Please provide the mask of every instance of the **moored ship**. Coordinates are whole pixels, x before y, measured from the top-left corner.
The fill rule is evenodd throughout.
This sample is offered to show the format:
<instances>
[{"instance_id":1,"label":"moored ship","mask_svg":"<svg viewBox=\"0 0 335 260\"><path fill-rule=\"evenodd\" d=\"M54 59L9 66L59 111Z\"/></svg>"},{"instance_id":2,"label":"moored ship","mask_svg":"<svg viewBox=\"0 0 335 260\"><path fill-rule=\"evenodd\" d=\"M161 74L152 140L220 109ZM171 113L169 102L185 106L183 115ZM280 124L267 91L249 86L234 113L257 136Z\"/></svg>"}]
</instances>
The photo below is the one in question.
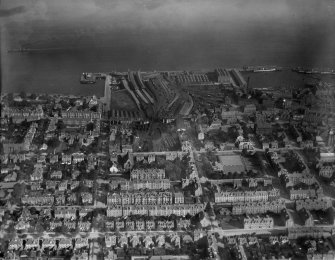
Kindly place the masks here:
<instances>
[{"instance_id":1,"label":"moored ship","mask_svg":"<svg viewBox=\"0 0 335 260\"><path fill-rule=\"evenodd\" d=\"M270 72L277 71L277 69L273 67L269 68L270 67L264 67L260 68L257 68L252 71L255 72Z\"/></svg>"},{"instance_id":2,"label":"moored ship","mask_svg":"<svg viewBox=\"0 0 335 260\"><path fill-rule=\"evenodd\" d=\"M315 69L310 69L299 67L295 68L294 68L291 70L298 73L307 74L316 74L335 75L335 70L333 69L321 69L313 68Z\"/></svg>"},{"instance_id":3,"label":"moored ship","mask_svg":"<svg viewBox=\"0 0 335 260\"><path fill-rule=\"evenodd\" d=\"M10 49L9 48L8 53L16 53L14 52L23 53L28 52L31 50L26 48L20 47L22 48L14 49Z\"/></svg>"},{"instance_id":4,"label":"moored ship","mask_svg":"<svg viewBox=\"0 0 335 260\"><path fill-rule=\"evenodd\" d=\"M242 70L242 71L247 72L268 72L281 71L282 69L282 68L275 66L244 66Z\"/></svg>"}]
</instances>

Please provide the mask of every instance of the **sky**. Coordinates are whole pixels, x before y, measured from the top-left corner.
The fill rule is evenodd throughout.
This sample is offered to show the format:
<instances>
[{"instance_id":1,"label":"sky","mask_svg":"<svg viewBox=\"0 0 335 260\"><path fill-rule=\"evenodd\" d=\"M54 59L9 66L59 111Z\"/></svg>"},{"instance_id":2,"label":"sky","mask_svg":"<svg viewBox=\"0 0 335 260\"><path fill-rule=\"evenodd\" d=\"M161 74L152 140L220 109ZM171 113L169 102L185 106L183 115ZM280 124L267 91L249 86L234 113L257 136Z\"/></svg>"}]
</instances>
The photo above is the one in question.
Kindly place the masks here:
<instances>
[{"instance_id":1,"label":"sky","mask_svg":"<svg viewBox=\"0 0 335 260\"><path fill-rule=\"evenodd\" d=\"M87 30L95 29L100 30L130 29L147 30L202 30L207 28L213 30L219 30L234 23L245 25L249 23L260 22L265 24L270 23L282 23L294 25L291 27L307 26L311 24L320 24L327 28L334 35L335 11L335 0L329 0L241 0L135 0L42 0L1 0L0 16L6 26L14 24L29 33L33 29L36 22L47 25L65 25L70 28L83 26Z\"/></svg>"},{"instance_id":2,"label":"sky","mask_svg":"<svg viewBox=\"0 0 335 260\"><path fill-rule=\"evenodd\" d=\"M234 41L240 37L240 41L259 41L263 38L267 45L281 41L280 37L285 37L288 45L292 44L292 48L301 49L296 51L308 55L308 47L318 49L321 55L335 54L335 0L206 0L2 0L0 9L1 29L1 41L7 49L25 46L32 48L43 48L55 45L60 46L64 43L73 46L80 46L84 44L89 46L110 45L113 39L125 41L127 35L131 37L148 37L149 41L155 41L155 37L159 38L166 37L167 44L179 43L178 38L188 38L194 40L208 38L208 47L219 48L219 44L229 44L230 38ZM170 38L163 35L175 35ZM182 44L193 44L187 41ZM104 42L104 38L111 39ZM306 46L306 52L302 51Z\"/></svg>"}]
</instances>

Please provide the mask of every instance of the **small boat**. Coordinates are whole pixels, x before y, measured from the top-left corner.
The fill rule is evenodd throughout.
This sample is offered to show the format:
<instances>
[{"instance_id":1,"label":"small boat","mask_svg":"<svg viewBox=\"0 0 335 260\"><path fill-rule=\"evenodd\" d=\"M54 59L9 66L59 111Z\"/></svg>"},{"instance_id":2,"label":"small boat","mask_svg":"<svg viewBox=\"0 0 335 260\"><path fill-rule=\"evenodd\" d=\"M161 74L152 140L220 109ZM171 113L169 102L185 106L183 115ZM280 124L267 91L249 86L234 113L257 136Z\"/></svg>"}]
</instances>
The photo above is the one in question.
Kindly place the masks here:
<instances>
[{"instance_id":1,"label":"small boat","mask_svg":"<svg viewBox=\"0 0 335 260\"><path fill-rule=\"evenodd\" d=\"M262 67L264 68L260 68L254 69L254 72L272 72L278 70L275 68L270 68Z\"/></svg>"}]
</instances>

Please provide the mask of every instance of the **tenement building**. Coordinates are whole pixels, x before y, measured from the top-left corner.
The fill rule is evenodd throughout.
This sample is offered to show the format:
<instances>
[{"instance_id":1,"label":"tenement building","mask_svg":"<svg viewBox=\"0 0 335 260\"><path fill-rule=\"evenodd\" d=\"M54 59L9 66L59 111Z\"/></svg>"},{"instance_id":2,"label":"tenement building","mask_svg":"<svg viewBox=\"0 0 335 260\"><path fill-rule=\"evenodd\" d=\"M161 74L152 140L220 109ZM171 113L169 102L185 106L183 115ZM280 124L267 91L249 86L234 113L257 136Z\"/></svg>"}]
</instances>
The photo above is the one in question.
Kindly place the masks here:
<instances>
[{"instance_id":1,"label":"tenement building","mask_svg":"<svg viewBox=\"0 0 335 260\"><path fill-rule=\"evenodd\" d=\"M62 121L67 125L75 125L84 126L91 122L96 121L98 121L98 123L101 119L101 113L99 112L95 112L88 110L74 110L76 111L71 110L69 111L62 111L61 116L62 114Z\"/></svg>"},{"instance_id":2,"label":"tenement building","mask_svg":"<svg viewBox=\"0 0 335 260\"><path fill-rule=\"evenodd\" d=\"M181 204L179 205L175 204L173 205L122 205L124 206L116 205L111 206L107 210L107 217L115 217L122 216L124 217L132 215L157 216L168 216L173 214L177 216L186 216L188 213L192 216L204 210L204 204Z\"/></svg>"},{"instance_id":3,"label":"tenement building","mask_svg":"<svg viewBox=\"0 0 335 260\"><path fill-rule=\"evenodd\" d=\"M172 193L170 192L135 192L131 193L126 192L128 193L118 193L108 194L107 199L107 204L110 205L134 205L132 204L139 205L154 205L167 204L171 204L173 203L172 198Z\"/></svg>"},{"instance_id":4,"label":"tenement building","mask_svg":"<svg viewBox=\"0 0 335 260\"><path fill-rule=\"evenodd\" d=\"M165 171L164 169L160 169L154 168L156 169L133 169L130 176L131 180L143 180L160 179L164 179L165 177Z\"/></svg>"},{"instance_id":5,"label":"tenement building","mask_svg":"<svg viewBox=\"0 0 335 260\"><path fill-rule=\"evenodd\" d=\"M284 209L285 209L285 201L283 200L277 200L273 201L264 201L256 202L242 203L234 204L232 210L232 214L234 215L249 214L260 214L268 212L279 213Z\"/></svg>"},{"instance_id":6,"label":"tenement building","mask_svg":"<svg viewBox=\"0 0 335 260\"><path fill-rule=\"evenodd\" d=\"M264 201L273 200L279 197L279 190L275 189L273 189L269 191L231 191L219 192L215 193L215 202L218 203L228 203L243 202L247 202Z\"/></svg>"},{"instance_id":7,"label":"tenement building","mask_svg":"<svg viewBox=\"0 0 335 260\"><path fill-rule=\"evenodd\" d=\"M295 201L296 205L296 210L299 211L304 208L307 210L322 210L324 211L331 207L332 207L332 201L326 198L316 199L312 199L306 198L308 199L301 200L297 200Z\"/></svg>"},{"instance_id":8,"label":"tenement building","mask_svg":"<svg viewBox=\"0 0 335 260\"><path fill-rule=\"evenodd\" d=\"M244 218L244 229L269 229L273 228L274 224L274 222L273 218L266 216L267 217L262 217L258 216L258 217L251 218L253 217L248 217Z\"/></svg>"}]
</instances>

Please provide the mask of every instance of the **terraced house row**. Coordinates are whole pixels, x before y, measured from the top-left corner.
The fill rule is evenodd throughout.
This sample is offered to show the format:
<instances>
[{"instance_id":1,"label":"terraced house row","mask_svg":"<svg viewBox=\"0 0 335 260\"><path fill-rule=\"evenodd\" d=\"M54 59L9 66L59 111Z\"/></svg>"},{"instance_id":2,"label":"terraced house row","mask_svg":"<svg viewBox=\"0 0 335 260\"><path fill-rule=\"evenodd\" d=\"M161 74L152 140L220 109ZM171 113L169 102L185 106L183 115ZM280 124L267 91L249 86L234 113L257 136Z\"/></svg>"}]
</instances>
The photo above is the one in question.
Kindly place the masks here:
<instances>
[{"instance_id":1,"label":"terraced house row","mask_svg":"<svg viewBox=\"0 0 335 260\"><path fill-rule=\"evenodd\" d=\"M263 201L274 200L278 198L280 194L278 189L271 189L273 190L265 191L229 191L219 192L215 193L215 202L218 203L227 203L244 202Z\"/></svg>"},{"instance_id":2,"label":"terraced house row","mask_svg":"<svg viewBox=\"0 0 335 260\"><path fill-rule=\"evenodd\" d=\"M118 181L114 181L114 182L109 184L111 190L117 189L119 188L124 191L137 190L145 189L154 190L166 190L170 189L171 185L170 180L168 179L151 179L146 180L138 180L126 181L122 180Z\"/></svg>"},{"instance_id":3,"label":"terraced house row","mask_svg":"<svg viewBox=\"0 0 335 260\"><path fill-rule=\"evenodd\" d=\"M125 206L118 205L114 205L108 208L107 209L107 217L122 217L134 215L153 216L168 216L172 214L179 216L185 216L188 214L192 216L204 210L204 204L184 204L182 205L140 205L142 206L136 205L123 205Z\"/></svg>"},{"instance_id":4,"label":"terraced house row","mask_svg":"<svg viewBox=\"0 0 335 260\"><path fill-rule=\"evenodd\" d=\"M268 212L279 213L284 209L286 208L284 200L277 200L275 201L264 201L258 202L242 203L234 204L232 210L232 214L234 215L249 214L260 214Z\"/></svg>"},{"instance_id":5,"label":"terraced house row","mask_svg":"<svg viewBox=\"0 0 335 260\"><path fill-rule=\"evenodd\" d=\"M34 108L26 107L21 109L17 108L9 107L4 107L1 111L2 117L5 117L12 118L13 122L18 123L23 122L21 121L27 120L28 122L42 119L44 117L44 113L41 105L38 105L38 106Z\"/></svg>"},{"instance_id":6,"label":"terraced house row","mask_svg":"<svg viewBox=\"0 0 335 260\"><path fill-rule=\"evenodd\" d=\"M135 192L133 193L117 193L109 194L107 197L107 204L110 205L127 205L129 204L134 205L132 204L139 205L151 205L170 204L175 203L179 204L184 202L184 197L182 193L177 193L173 195L171 192Z\"/></svg>"},{"instance_id":7,"label":"terraced house row","mask_svg":"<svg viewBox=\"0 0 335 260\"><path fill-rule=\"evenodd\" d=\"M100 121L101 117L101 113L99 112L85 111L87 110L79 111L74 111L70 110L72 111L62 111L62 114L61 112L63 122L68 125L85 125L93 121Z\"/></svg>"},{"instance_id":8,"label":"terraced house row","mask_svg":"<svg viewBox=\"0 0 335 260\"><path fill-rule=\"evenodd\" d=\"M273 218L266 216L268 217L263 217L257 216L259 217L248 217L244 219L244 229L269 229L273 228L274 224L274 222Z\"/></svg>"},{"instance_id":9,"label":"terraced house row","mask_svg":"<svg viewBox=\"0 0 335 260\"><path fill-rule=\"evenodd\" d=\"M15 238L9 242L9 246L8 249L10 250L27 249L25 250L32 249L41 249L50 248L48 249L55 248L61 249L64 248L73 248L77 249L85 247L88 247L89 243L88 238L78 238L74 239L66 238L51 238L23 239Z\"/></svg>"},{"instance_id":10,"label":"terraced house row","mask_svg":"<svg viewBox=\"0 0 335 260\"><path fill-rule=\"evenodd\" d=\"M153 169L133 169L130 175L130 179L133 180L142 180L161 179L165 179L165 170L163 169L151 168Z\"/></svg>"},{"instance_id":11,"label":"terraced house row","mask_svg":"<svg viewBox=\"0 0 335 260\"><path fill-rule=\"evenodd\" d=\"M78 194L74 193L70 193L66 194L63 192L59 192L54 195L48 194L49 193L33 192L28 193L30 194L26 194L21 198L21 202L23 205L36 206L51 206L55 205L62 206L60 205L65 206L65 202L73 205L77 203L78 201L77 197ZM92 193L88 192L80 192L79 195L80 201L84 204L92 204L93 202L93 197Z\"/></svg>"},{"instance_id":12,"label":"terraced house row","mask_svg":"<svg viewBox=\"0 0 335 260\"><path fill-rule=\"evenodd\" d=\"M126 229L142 231L143 230L152 230L159 229L157 230L179 228L177 229L188 228L190 225L190 220L185 219L177 220L179 221L167 220L160 220L156 221L152 220L145 220L145 221L141 219L135 221L128 219L126 220L118 220L106 221L106 227L110 230L115 230Z\"/></svg>"},{"instance_id":13,"label":"terraced house row","mask_svg":"<svg viewBox=\"0 0 335 260\"><path fill-rule=\"evenodd\" d=\"M296 210L298 211L304 208L307 210L326 210L331 207L332 207L332 202L331 200L326 198L316 199L308 199L310 198L303 200L296 200Z\"/></svg>"}]
</instances>

